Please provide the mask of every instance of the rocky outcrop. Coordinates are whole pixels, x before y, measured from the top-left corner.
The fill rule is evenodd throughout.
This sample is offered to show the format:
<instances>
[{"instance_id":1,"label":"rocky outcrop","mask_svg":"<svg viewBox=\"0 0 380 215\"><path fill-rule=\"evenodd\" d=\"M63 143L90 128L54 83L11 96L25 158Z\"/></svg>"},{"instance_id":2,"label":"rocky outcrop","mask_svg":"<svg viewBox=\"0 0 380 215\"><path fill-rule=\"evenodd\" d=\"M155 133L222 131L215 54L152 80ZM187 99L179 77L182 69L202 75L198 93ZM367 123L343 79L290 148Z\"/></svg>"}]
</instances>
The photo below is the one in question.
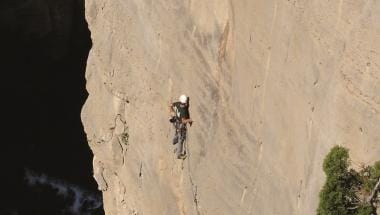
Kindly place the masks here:
<instances>
[{"instance_id":1,"label":"rocky outcrop","mask_svg":"<svg viewBox=\"0 0 380 215\"><path fill-rule=\"evenodd\" d=\"M369 164L380 157L379 137L380 121L379 73L380 57L380 4L376 1L329 1L325 0L255 1L206 1L113 1L95 0L86 2L86 15L92 35L93 45L87 64L87 88L89 96L82 111L82 118L89 144L95 156L94 173L104 197L106 214L314 214L318 203L318 194L324 180L321 166L324 156L333 145L338 144L349 148L354 167L361 163ZM191 97L191 114L195 122L189 130L188 143L188 158L184 161L175 159L171 142L174 131L168 121L167 105L183 92Z\"/></svg>"}]
</instances>

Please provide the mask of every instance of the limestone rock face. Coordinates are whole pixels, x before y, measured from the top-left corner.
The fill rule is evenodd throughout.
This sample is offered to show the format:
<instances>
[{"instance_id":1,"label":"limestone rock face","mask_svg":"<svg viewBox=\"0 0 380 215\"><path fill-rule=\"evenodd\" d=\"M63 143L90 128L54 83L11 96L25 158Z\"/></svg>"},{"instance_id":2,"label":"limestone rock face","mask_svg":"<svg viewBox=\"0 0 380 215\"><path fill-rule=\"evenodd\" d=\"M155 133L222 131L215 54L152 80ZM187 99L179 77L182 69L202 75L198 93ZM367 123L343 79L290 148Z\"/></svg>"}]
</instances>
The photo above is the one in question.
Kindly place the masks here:
<instances>
[{"instance_id":1,"label":"limestone rock face","mask_svg":"<svg viewBox=\"0 0 380 215\"><path fill-rule=\"evenodd\" d=\"M86 77L89 96L81 114L89 144L94 154L94 175L104 196L106 214L314 214L318 203L318 194L324 181L322 166L324 157L332 146L338 144L349 148L354 167L361 163L370 164L380 158L380 2L359 0L336 1L320 0L219 0L159 1L94 0L86 2L86 16L92 36L93 46L88 59ZM182 92L190 96L190 110L194 123L188 134L188 157L185 161L175 159L171 142L175 130L168 121L168 102L174 102Z\"/></svg>"}]
</instances>

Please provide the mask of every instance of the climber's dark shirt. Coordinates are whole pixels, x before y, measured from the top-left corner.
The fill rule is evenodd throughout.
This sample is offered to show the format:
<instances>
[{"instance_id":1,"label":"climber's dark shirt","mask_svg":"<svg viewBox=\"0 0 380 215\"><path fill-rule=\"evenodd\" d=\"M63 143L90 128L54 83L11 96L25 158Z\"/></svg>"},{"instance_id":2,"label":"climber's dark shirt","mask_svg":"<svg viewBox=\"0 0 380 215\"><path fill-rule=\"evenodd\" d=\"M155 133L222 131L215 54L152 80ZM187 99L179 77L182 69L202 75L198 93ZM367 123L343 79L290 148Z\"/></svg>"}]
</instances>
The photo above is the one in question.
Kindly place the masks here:
<instances>
[{"instance_id":1,"label":"climber's dark shirt","mask_svg":"<svg viewBox=\"0 0 380 215\"><path fill-rule=\"evenodd\" d=\"M190 117L189 111L189 107L190 106L186 105L182 107L181 108L181 104L180 102L177 102L173 103L173 110L175 111L177 118L178 116L181 120L184 119L189 119Z\"/></svg>"}]
</instances>

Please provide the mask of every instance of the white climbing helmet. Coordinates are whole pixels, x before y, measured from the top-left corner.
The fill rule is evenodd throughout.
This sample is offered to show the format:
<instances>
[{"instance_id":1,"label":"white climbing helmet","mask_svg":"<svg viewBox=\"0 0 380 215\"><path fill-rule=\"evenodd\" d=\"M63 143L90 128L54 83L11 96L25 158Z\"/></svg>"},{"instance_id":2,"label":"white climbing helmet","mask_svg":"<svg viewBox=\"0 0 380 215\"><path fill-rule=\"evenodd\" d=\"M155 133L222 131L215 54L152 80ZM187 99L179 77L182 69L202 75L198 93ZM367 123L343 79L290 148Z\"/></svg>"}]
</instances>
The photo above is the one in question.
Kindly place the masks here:
<instances>
[{"instance_id":1,"label":"white climbing helmet","mask_svg":"<svg viewBox=\"0 0 380 215\"><path fill-rule=\"evenodd\" d=\"M187 96L183 94L183 96L182 94L179 98L179 101L184 104L187 103Z\"/></svg>"}]
</instances>

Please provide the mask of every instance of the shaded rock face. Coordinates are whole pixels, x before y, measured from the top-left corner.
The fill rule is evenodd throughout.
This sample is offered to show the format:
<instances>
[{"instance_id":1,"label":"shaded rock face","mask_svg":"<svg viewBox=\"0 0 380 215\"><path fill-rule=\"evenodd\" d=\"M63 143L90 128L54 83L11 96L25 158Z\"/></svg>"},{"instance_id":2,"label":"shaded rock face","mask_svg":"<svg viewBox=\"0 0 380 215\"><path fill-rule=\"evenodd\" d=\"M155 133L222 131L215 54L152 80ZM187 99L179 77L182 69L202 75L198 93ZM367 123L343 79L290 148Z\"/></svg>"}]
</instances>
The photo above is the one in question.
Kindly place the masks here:
<instances>
[{"instance_id":1,"label":"shaded rock face","mask_svg":"<svg viewBox=\"0 0 380 215\"><path fill-rule=\"evenodd\" d=\"M325 0L299 1L252 0L212 1L113 1L95 0L86 2L86 16L94 43L89 55L86 74L89 96L82 110L82 117L89 144L94 154L94 175L103 194L106 214L314 214L318 203L318 194L324 181L322 169L323 158L333 145L339 144L349 148L354 167L362 163L369 164L380 157L379 141L380 137L380 72L380 3L376 1L329 1ZM181 93L186 93L191 99L190 111L194 122L188 133L188 157L184 161L175 159L171 142L174 131L168 121L168 103L175 101Z\"/></svg>"},{"instance_id":2,"label":"shaded rock face","mask_svg":"<svg viewBox=\"0 0 380 215\"><path fill-rule=\"evenodd\" d=\"M0 205L0 214L61 214L66 207L73 203L57 195L57 191L48 186L51 181L44 180L42 185L27 185L27 171L32 171L39 175L43 175L65 184L69 184L91 192L96 192L96 184L92 177L91 160L92 156L87 144L80 119L80 110L87 96L85 89L84 71L89 50L91 46L90 34L84 15L84 1L78 0L34 0L22 1L5 0L0 2L0 18L1 68L3 75L1 83L1 101L2 114L1 121L3 125L1 159L2 166L1 187L3 200Z\"/></svg>"}]
</instances>

